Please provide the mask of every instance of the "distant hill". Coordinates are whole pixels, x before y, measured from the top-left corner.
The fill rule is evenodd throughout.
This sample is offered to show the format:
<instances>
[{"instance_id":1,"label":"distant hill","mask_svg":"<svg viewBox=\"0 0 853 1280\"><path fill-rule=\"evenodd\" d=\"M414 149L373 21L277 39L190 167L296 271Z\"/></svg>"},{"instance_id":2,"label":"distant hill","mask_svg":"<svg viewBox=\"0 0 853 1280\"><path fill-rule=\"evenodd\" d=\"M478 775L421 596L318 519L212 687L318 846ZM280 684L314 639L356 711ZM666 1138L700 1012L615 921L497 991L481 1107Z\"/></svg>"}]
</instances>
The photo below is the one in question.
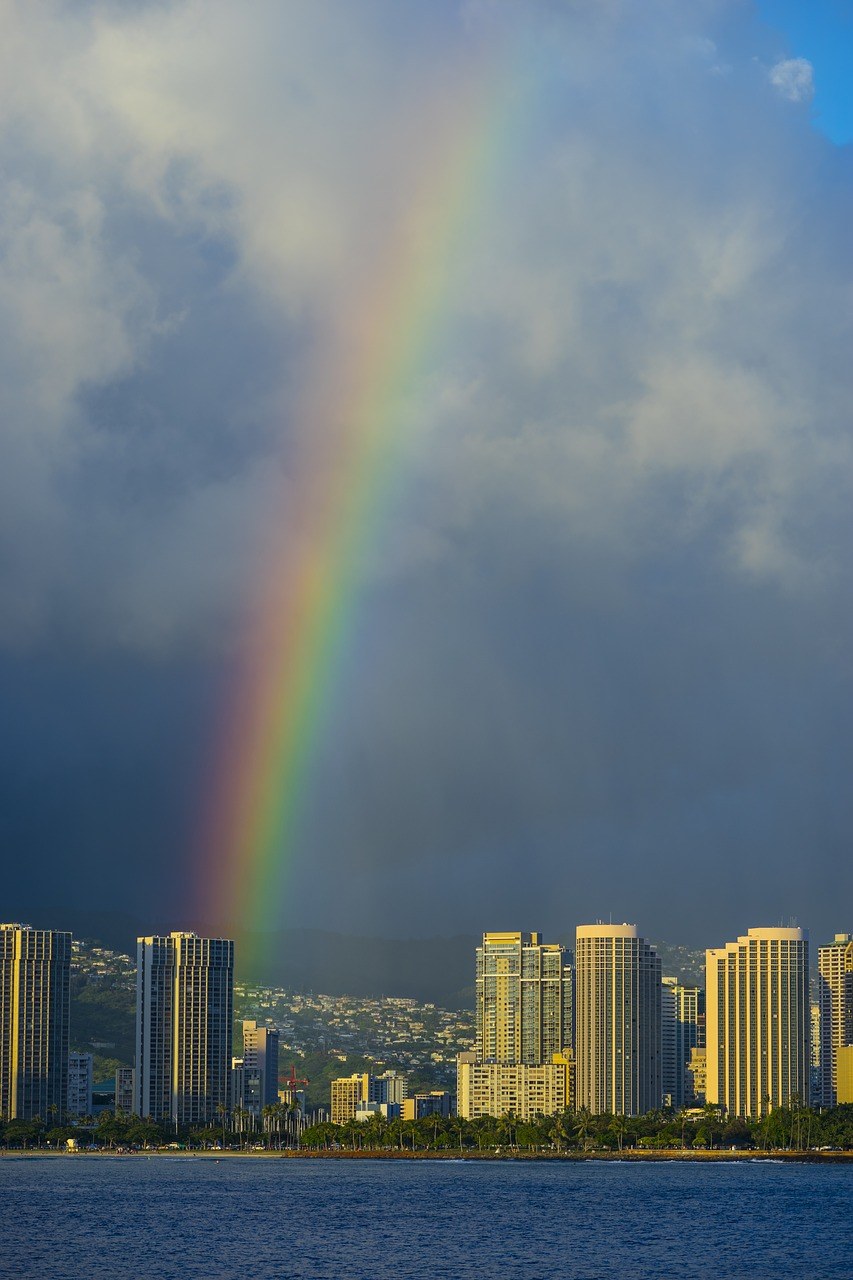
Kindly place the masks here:
<instances>
[{"instance_id":1,"label":"distant hill","mask_svg":"<svg viewBox=\"0 0 853 1280\"><path fill-rule=\"evenodd\" d=\"M474 935L456 935L450 938L398 939L353 936L316 929L289 929L263 938L253 951L266 957L263 972L244 969L237 953L237 980L334 995L370 996L403 996L449 1008L472 1008L474 999L474 953L480 939ZM166 932L176 924L148 921L144 925L129 914L89 911L57 910L30 920L40 927L69 928L76 937L90 939L128 955L135 956L135 939L143 933ZM692 983L703 983L704 951L680 945L655 943L663 963L663 972ZM571 949L574 939L567 934L556 939Z\"/></svg>"}]
</instances>

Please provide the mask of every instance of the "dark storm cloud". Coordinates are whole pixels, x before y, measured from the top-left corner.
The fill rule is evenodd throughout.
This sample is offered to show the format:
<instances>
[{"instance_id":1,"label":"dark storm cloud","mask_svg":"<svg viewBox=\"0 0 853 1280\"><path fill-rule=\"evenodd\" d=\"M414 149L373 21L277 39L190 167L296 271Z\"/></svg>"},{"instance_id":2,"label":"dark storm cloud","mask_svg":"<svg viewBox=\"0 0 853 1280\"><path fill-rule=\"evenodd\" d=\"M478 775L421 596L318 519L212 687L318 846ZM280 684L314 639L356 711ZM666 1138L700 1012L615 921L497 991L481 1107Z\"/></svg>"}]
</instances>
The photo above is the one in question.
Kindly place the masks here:
<instances>
[{"instance_id":1,"label":"dark storm cloud","mask_svg":"<svg viewBox=\"0 0 853 1280\"><path fill-rule=\"evenodd\" d=\"M273 511L286 530L301 382L324 348L327 318L352 286L352 264L375 257L389 210L405 200L432 93L507 48L518 119L446 297L446 343L410 391L396 486L381 525L312 773L284 918L390 932L534 925L562 932L578 919L612 911L659 935L702 941L794 913L823 931L847 926L836 905L853 886L842 854L850 817L844 768L850 736L851 196L851 161L810 129L808 64L785 60L743 4L622 4L252 5L252 22L230 4L184 5L57 7L43 24L15 8L4 76L1 157L12 178L0 216L0 318L4 465L0 477L0 592L9 720L5 803L10 839L68 885L104 880L126 820L126 877L154 907L188 872L167 873L198 824L217 713L249 602L257 544ZM416 917L398 907L423 882Z\"/></svg>"}]
</instances>

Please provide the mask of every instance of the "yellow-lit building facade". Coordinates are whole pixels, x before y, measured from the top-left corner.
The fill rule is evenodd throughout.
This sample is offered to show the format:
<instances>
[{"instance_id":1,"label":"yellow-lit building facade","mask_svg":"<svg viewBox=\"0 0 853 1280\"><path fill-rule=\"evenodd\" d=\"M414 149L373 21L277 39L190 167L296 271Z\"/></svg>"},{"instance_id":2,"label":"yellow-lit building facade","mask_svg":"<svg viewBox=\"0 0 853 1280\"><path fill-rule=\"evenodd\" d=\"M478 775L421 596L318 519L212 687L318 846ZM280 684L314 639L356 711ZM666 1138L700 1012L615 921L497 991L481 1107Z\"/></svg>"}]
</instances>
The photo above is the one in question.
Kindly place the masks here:
<instances>
[{"instance_id":1,"label":"yellow-lit building facade","mask_svg":"<svg viewBox=\"0 0 853 1280\"><path fill-rule=\"evenodd\" d=\"M543 1115L555 1115L573 1107L573 1067L571 1051L554 1055L551 1062L536 1065L489 1062L479 1061L476 1053L462 1053L457 1056L457 1114L465 1119L472 1120L484 1116L499 1117L510 1113L522 1122Z\"/></svg>"},{"instance_id":2,"label":"yellow-lit building facade","mask_svg":"<svg viewBox=\"0 0 853 1280\"><path fill-rule=\"evenodd\" d=\"M635 924L597 924L577 926L575 959L575 1028L576 1106L593 1114L638 1115L660 1107L662 1098L661 995L661 961L652 947L639 935Z\"/></svg>"},{"instance_id":3,"label":"yellow-lit building facade","mask_svg":"<svg viewBox=\"0 0 853 1280\"><path fill-rule=\"evenodd\" d=\"M853 937L848 933L838 933L832 943L818 949L820 1024L820 1051L819 1060L820 1082L818 1093L818 1104L824 1107L831 1107L841 1100L837 1096L837 1056L840 1049L853 1043Z\"/></svg>"},{"instance_id":4,"label":"yellow-lit building facade","mask_svg":"<svg viewBox=\"0 0 853 1280\"><path fill-rule=\"evenodd\" d=\"M341 1125L355 1119L357 1111L370 1100L370 1077L368 1073L355 1073L350 1076L333 1079L331 1083L331 1120L333 1124Z\"/></svg>"},{"instance_id":5,"label":"yellow-lit building facade","mask_svg":"<svg viewBox=\"0 0 853 1280\"><path fill-rule=\"evenodd\" d=\"M551 1061L552 1055L572 1046L572 972L562 945L543 943L539 932L486 932L476 954L476 1055L482 1061L535 1064Z\"/></svg>"},{"instance_id":6,"label":"yellow-lit building facade","mask_svg":"<svg viewBox=\"0 0 853 1280\"><path fill-rule=\"evenodd\" d=\"M223 1110L231 1109L231 1087L234 942L226 939L202 938L190 932L174 932L168 935L137 938L136 1072L134 1077L135 1113L143 1117L182 1124L217 1124Z\"/></svg>"},{"instance_id":7,"label":"yellow-lit building facade","mask_svg":"<svg viewBox=\"0 0 853 1280\"><path fill-rule=\"evenodd\" d=\"M836 1101L838 1105L853 1104L853 1044L838 1047L836 1051Z\"/></svg>"},{"instance_id":8,"label":"yellow-lit building facade","mask_svg":"<svg viewBox=\"0 0 853 1280\"><path fill-rule=\"evenodd\" d=\"M810 1057L809 945L806 931L791 927L787 928L752 928L747 934L721 948L706 951L706 1102L724 1108L727 1114L753 1120L798 1096L805 1104L809 1099Z\"/></svg>"},{"instance_id":9,"label":"yellow-lit building facade","mask_svg":"<svg viewBox=\"0 0 853 1280\"><path fill-rule=\"evenodd\" d=\"M69 1041L71 933L35 929L21 924L0 924L0 1120L61 1117L67 1109Z\"/></svg>"}]
</instances>

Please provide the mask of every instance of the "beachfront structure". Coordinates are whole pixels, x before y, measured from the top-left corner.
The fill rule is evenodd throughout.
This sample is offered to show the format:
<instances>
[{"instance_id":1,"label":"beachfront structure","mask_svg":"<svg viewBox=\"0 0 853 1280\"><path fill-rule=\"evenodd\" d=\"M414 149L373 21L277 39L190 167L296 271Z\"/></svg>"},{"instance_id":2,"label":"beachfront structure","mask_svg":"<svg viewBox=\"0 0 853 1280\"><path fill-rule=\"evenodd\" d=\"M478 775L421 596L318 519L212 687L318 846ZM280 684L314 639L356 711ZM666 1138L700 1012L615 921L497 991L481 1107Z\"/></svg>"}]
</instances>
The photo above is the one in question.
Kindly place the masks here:
<instances>
[{"instance_id":1,"label":"beachfront structure","mask_svg":"<svg viewBox=\"0 0 853 1280\"><path fill-rule=\"evenodd\" d=\"M130 1116L133 1112L134 1104L134 1069L126 1066L119 1066L115 1073L115 1112L117 1116Z\"/></svg>"},{"instance_id":2,"label":"beachfront structure","mask_svg":"<svg viewBox=\"0 0 853 1280\"><path fill-rule=\"evenodd\" d=\"M190 932L174 932L166 936L150 936L137 939L137 982L135 1111L139 1116L181 1125L217 1123L230 1104L234 945L230 940L199 937Z\"/></svg>"},{"instance_id":3,"label":"beachfront structure","mask_svg":"<svg viewBox=\"0 0 853 1280\"><path fill-rule=\"evenodd\" d=\"M457 1114L465 1119L472 1120L484 1116L501 1117L509 1114L521 1121L561 1113L573 1105L571 1050L561 1054L555 1054L551 1062L538 1064L482 1062L474 1051L457 1054Z\"/></svg>"},{"instance_id":4,"label":"beachfront structure","mask_svg":"<svg viewBox=\"0 0 853 1280\"><path fill-rule=\"evenodd\" d=\"M837 1072L838 1049L853 1043L853 936L848 933L836 933L833 943L818 948L819 997L820 1015L819 1019L820 1037L818 1105L831 1108L838 1101Z\"/></svg>"},{"instance_id":5,"label":"beachfront structure","mask_svg":"<svg viewBox=\"0 0 853 1280\"><path fill-rule=\"evenodd\" d=\"M69 1054L68 1069L67 1112L73 1116L87 1116L92 1113L93 1099L93 1054L73 1052Z\"/></svg>"},{"instance_id":6,"label":"beachfront structure","mask_svg":"<svg viewBox=\"0 0 853 1280\"><path fill-rule=\"evenodd\" d=\"M0 1120L61 1119L67 1107L70 1007L71 934L16 924L0 924Z\"/></svg>"},{"instance_id":7,"label":"beachfront structure","mask_svg":"<svg viewBox=\"0 0 853 1280\"><path fill-rule=\"evenodd\" d=\"M727 1114L753 1120L797 1098L805 1105L809 1097L810 1057L809 948L807 931L796 927L751 928L746 935L717 949L709 949L706 954L706 1102L723 1108Z\"/></svg>"},{"instance_id":8,"label":"beachfront structure","mask_svg":"<svg viewBox=\"0 0 853 1280\"><path fill-rule=\"evenodd\" d=\"M575 1016L576 1104L594 1114L638 1115L661 1106L661 962L654 949L639 935L635 924L595 924L579 926L576 933Z\"/></svg>"}]
</instances>

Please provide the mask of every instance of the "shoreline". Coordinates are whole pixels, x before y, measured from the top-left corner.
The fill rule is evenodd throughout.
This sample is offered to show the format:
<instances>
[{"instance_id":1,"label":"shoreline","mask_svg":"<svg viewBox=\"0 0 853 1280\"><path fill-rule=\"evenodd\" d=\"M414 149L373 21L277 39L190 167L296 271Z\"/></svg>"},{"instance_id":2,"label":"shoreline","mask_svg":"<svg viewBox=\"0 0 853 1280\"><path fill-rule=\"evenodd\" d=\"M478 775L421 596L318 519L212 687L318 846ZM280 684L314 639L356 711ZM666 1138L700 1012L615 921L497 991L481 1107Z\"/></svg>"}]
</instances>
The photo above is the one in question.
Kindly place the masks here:
<instances>
[{"instance_id":1,"label":"shoreline","mask_svg":"<svg viewBox=\"0 0 853 1280\"><path fill-rule=\"evenodd\" d=\"M728 1150L689 1151L676 1148L648 1151L626 1150L621 1152L601 1151L580 1152L478 1151L415 1151L371 1150L367 1151L335 1150L267 1150L263 1151L141 1150L57 1151L44 1149L0 1151L0 1159L66 1158L77 1159L153 1158L180 1159L192 1158L216 1161L253 1159L359 1161L438 1161L490 1163L521 1162L581 1163L588 1162L623 1163L708 1163L759 1162L807 1164L841 1164L853 1162L853 1151Z\"/></svg>"}]
</instances>

